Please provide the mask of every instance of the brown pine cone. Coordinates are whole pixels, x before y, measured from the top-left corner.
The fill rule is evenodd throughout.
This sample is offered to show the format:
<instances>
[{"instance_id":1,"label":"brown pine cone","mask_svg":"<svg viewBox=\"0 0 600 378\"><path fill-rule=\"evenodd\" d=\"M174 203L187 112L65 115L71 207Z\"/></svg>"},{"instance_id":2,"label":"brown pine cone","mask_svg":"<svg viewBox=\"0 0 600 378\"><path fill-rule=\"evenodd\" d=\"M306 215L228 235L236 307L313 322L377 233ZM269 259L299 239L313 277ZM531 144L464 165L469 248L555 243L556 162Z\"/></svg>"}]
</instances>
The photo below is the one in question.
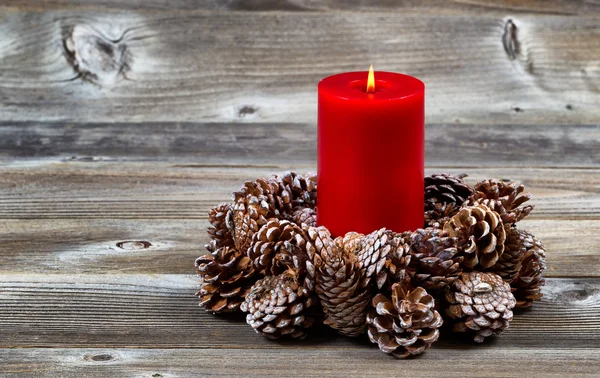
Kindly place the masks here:
<instances>
[{"instance_id":1,"label":"brown pine cone","mask_svg":"<svg viewBox=\"0 0 600 378\"><path fill-rule=\"evenodd\" d=\"M424 178L425 188L425 211L434 210L435 204L440 203L453 203L459 208L473 192L471 187L463 181L463 178L467 176L466 174L455 176L445 173L438 173Z\"/></svg>"},{"instance_id":2,"label":"brown pine cone","mask_svg":"<svg viewBox=\"0 0 600 378\"><path fill-rule=\"evenodd\" d=\"M208 216L211 227L208 228L208 234L216 243L217 248L226 247L234 247L233 238L228 225L231 221L226 218L233 214L229 212L230 204L226 203L222 203L210 210Z\"/></svg>"},{"instance_id":3,"label":"brown pine cone","mask_svg":"<svg viewBox=\"0 0 600 378\"><path fill-rule=\"evenodd\" d=\"M506 234L504 226L499 214L483 204L473 206L464 207L444 225L444 230L451 237L456 237L458 250L464 257L463 266L469 269L482 268L489 268L495 264L504 251L504 243L506 238Z\"/></svg>"},{"instance_id":4,"label":"brown pine cone","mask_svg":"<svg viewBox=\"0 0 600 378\"><path fill-rule=\"evenodd\" d=\"M310 227L316 227L317 223L316 210L311 208L297 208L293 213L290 220L297 224L297 225L302 226L303 223Z\"/></svg>"},{"instance_id":5,"label":"brown pine cone","mask_svg":"<svg viewBox=\"0 0 600 378\"><path fill-rule=\"evenodd\" d=\"M344 248L339 248L338 245L343 244L341 236L335 243L326 227L314 228L310 227L306 230L309 240L308 248L310 255L314 255L313 263L307 262L308 272L316 277L316 290L325 314L325 323L344 335L351 336L357 336L363 333L365 329L365 319L372 293L368 278L361 277L360 271L356 266L356 259L354 254L347 253Z\"/></svg>"},{"instance_id":6,"label":"brown pine cone","mask_svg":"<svg viewBox=\"0 0 600 378\"><path fill-rule=\"evenodd\" d=\"M424 228L430 228L428 227L439 228L443 228L444 224L453 216L460 210L460 206L454 203L437 203L430 205L428 210L425 211L425 223Z\"/></svg>"},{"instance_id":7,"label":"brown pine cone","mask_svg":"<svg viewBox=\"0 0 600 378\"><path fill-rule=\"evenodd\" d=\"M273 340L285 335L289 335L295 338L305 338L306 330L314 324L315 318L309 313L309 309L318 301L315 297L298 283L296 273L290 270L276 276L267 276L257 281L252 287L241 306L241 310L247 313L246 321L258 333Z\"/></svg>"},{"instance_id":8,"label":"brown pine cone","mask_svg":"<svg viewBox=\"0 0 600 378\"><path fill-rule=\"evenodd\" d=\"M382 294L377 294L372 301L372 309L369 313L366 320L368 327L368 335L371 342L378 344L380 350L386 353L390 353L399 359L421 354L439 339L439 328L443 323L442 317L435 309L435 303L433 297L424 289L420 287L410 290L403 284L398 283L393 285L391 293L391 299Z\"/></svg>"},{"instance_id":9,"label":"brown pine cone","mask_svg":"<svg viewBox=\"0 0 600 378\"><path fill-rule=\"evenodd\" d=\"M209 254L200 257L196 260L195 264L197 272L201 279L201 288L196 294L200 299L200 305L204 307L208 310L216 313L237 311L251 287L257 279L253 266L249 258L230 247L222 247Z\"/></svg>"},{"instance_id":10,"label":"brown pine cone","mask_svg":"<svg viewBox=\"0 0 600 378\"><path fill-rule=\"evenodd\" d=\"M381 289L389 277L399 278L394 275L401 274L400 270L407 267L402 265L405 262L404 255L408 247L404 241L402 236L384 228L366 235L351 233L346 234L343 239L343 247L347 252L348 256L355 255L356 265L360 272L362 278L372 281L374 278L378 288ZM388 269L393 265L394 274L389 275L390 269Z\"/></svg>"},{"instance_id":11,"label":"brown pine cone","mask_svg":"<svg viewBox=\"0 0 600 378\"><path fill-rule=\"evenodd\" d=\"M521 231L522 243L526 250L518 276L511 284L513 288L513 293L517 301L517 307L522 308L526 308L531 306L533 302L541 299L543 295L540 289L545 283L542 273L546 268L545 247L536 237L526 231Z\"/></svg>"},{"instance_id":12,"label":"brown pine cone","mask_svg":"<svg viewBox=\"0 0 600 378\"><path fill-rule=\"evenodd\" d=\"M502 277L505 282L510 283L516 279L521 268L523 259L527 250L528 241L526 240L530 234L525 231L518 230L515 226L505 225L506 235L505 248L503 253L498 260L489 270L490 271Z\"/></svg>"},{"instance_id":13,"label":"brown pine cone","mask_svg":"<svg viewBox=\"0 0 600 378\"><path fill-rule=\"evenodd\" d=\"M239 192L234 192L233 196L234 204L231 210L231 215L232 222L231 233L233 237L235 248L239 251L246 252L250 246L253 236L263 225L267 223L267 220L276 216L276 211L270 198L272 194L269 184L263 179L259 179L255 182L246 182Z\"/></svg>"},{"instance_id":14,"label":"brown pine cone","mask_svg":"<svg viewBox=\"0 0 600 378\"><path fill-rule=\"evenodd\" d=\"M500 214L502 219L505 224L513 224L519 221L528 215L533 210L534 205L521 206L531 198L531 193L523 193L525 186L510 182L498 181L491 179L480 182L475 185L473 195L469 198L468 203L470 205L481 203L485 204Z\"/></svg>"},{"instance_id":15,"label":"brown pine cone","mask_svg":"<svg viewBox=\"0 0 600 378\"><path fill-rule=\"evenodd\" d=\"M302 259L302 261L297 261L298 265L297 268L301 267L307 259L306 251L301 249L305 243L302 229L292 222L285 220L271 219L254 234L251 245L247 252L248 256L253 262L255 269L260 273L266 275L277 275L293 266L293 258Z\"/></svg>"},{"instance_id":16,"label":"brown pine cone","mask_svg":"<svg viewBox=\"0 0 600 378\"><path fill-rule=\"evenodd\" d=\"M291 204L293 208L304 207L315 209L317 202L317 175L309 172L304 175L300 175L294 172L287 172L278 178L279 186L279 193L288 193L291 199Z\"/></svg>"},{"instance_id":17,"label":"brown pine cone","mask_svg":"<svg viewBox=\"0 0 600 378\"><path fill-rule=\"evenodd\" d=\"M483 342L484 338L501 332L509 327L509 323L513 317L512 309L515 307L516 301L511 291L510 285L502 280L501 276L491 273L472 272L464 273L451 285L446 293L446 299L448 303L446 314L455 321L453 328L453 332L473 332L475 342Z\"/></svg>"},{"instance_id":18,"label":"brown pine cone","mask_svg":"<svg viewBox=\"0 0 600 378\"><path fill-rule=\"evenodd\" d=\"M456 238L451 237L445 232L436 228L417 229L411 234L410 239L411 268L414 270L413 282L415 286L421 286L428 290L442 289L454 282L462 272L462 268L461 264L464 257L458 253Z\"/></svg>"},{"instance_id":19,"label":"brown pine cone","mask_svg":"<svg viewBox=\"0 0 600 378\"><path fill-rule=\"evenodd\" d=\"M410 238L411 232L406 232L401 234L396 234L395 237L390 240L392 247L386 258L385 267L377 277L376 283L378 289L380 289L382 293L391 293L391 288L397 283L408 284L413 276L415 272L410 268L412 255L410 253Z\"/></svg>"}]
</instances>

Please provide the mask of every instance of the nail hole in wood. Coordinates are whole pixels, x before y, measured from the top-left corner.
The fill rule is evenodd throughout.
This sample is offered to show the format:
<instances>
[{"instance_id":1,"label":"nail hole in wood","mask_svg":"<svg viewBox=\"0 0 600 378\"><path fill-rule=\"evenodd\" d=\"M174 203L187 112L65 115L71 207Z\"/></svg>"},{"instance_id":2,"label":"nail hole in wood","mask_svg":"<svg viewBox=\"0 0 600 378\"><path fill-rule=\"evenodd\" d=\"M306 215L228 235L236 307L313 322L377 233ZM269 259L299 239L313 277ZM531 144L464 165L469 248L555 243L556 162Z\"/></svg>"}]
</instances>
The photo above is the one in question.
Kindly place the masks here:
<instances>
[{"instance_id":1,"label":"nail hole in wood","mask_svg":"<svg viewBox=\"0 0 600 378\"><path fill-rule=\"evenodd\" d=\"M152 246L151 242L145 241L123 241L117 243L116 246L121 249L126 250L137 250L146 249Z\"/></svg>"},{"instance_id":2,"label":"nail hole in wood","mask_svg":"<svg viewBox=\"0 0 600 378\"><path fill-rule=\"evenodd\" d=\"M250 105L243 105L238 111L238 116L242 118L253 114L257 112L258 108Z\"/></svg>"},{"instance_id":3,"label":"nail hole in wood","mask_svg":"<svg viewBox=\"0 0 600 378\"><path fill-rule=\"evenodd\" d=\"M568 104L564 107L568 110L573 110L573 106L570 104Z\"/></svg>"},{"instance_id":4,"label":"nail hole in wood","mask_svg":"<svg viewBox=\"0 0 600 378\"><path fill-rule=\"evenodd\" d=\"M515 107L514 106L513 111L519 113L525 111L521 108L519 107Z\"/></svg>"}]
</instances>

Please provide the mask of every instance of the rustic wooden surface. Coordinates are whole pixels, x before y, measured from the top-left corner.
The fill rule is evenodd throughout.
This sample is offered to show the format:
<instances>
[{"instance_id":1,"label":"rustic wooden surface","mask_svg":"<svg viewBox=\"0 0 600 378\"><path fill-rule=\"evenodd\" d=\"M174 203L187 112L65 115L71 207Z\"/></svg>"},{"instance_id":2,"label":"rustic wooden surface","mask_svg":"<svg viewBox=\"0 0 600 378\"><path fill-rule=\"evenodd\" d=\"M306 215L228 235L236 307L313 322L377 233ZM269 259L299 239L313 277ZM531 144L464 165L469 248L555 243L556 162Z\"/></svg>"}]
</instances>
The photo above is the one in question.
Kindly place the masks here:
<instances>
[{"instance_id":1,"label":"rustic wooden surface","mask_svg":"<svg viewBox=\"0 0 600 378\"><path fill-rule=\"evenodd\" d=\"M0 376L102 377L249 376L323 376L600 377L600 11L600 3L594 0L350 1L328 0L72 0L0 0ZM364 69L372 62L380 70L401 71L421 77L427 84L427 172L468 173L470 182L489 177L520 181L533 193L536 211L521 224L544 240L548 248L548 282L543 300L531 309L518 312L508 332L479 346L447 335L422 357L400 362L381 353L364 338L347 339L320 328L306 340L273 342L256 335L239 316L211 316L196 306L193 262L207 241L207 209L224 200L245 180L287 170L315 170L316 81L330 73Z\"/></svg>"}]
</instances>

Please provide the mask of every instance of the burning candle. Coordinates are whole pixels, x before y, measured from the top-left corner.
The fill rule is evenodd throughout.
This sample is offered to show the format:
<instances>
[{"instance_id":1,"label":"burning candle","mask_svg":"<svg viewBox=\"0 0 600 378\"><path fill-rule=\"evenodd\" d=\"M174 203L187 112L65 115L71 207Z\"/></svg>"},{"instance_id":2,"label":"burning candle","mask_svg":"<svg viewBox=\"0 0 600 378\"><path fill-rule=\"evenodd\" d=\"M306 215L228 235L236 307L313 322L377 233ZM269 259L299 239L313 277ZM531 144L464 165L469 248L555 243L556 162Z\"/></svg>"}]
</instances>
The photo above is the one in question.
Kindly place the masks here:
<instances>
[{"instance_id":1,"label":"burning candle","mask_svg":"<svg viewBox=\"0 0 600 378\"><path fill-rule=\"evenodd\" d=\"M414 230L424 225L424 83L414 77L390 72L373 72L372 67L369 72L350 72L329 76L318 84L318 195L317 224L326 226L334 236L341 236L350 231L368 233L383 227L399 232Z\"/></svg>"}]
</instances>

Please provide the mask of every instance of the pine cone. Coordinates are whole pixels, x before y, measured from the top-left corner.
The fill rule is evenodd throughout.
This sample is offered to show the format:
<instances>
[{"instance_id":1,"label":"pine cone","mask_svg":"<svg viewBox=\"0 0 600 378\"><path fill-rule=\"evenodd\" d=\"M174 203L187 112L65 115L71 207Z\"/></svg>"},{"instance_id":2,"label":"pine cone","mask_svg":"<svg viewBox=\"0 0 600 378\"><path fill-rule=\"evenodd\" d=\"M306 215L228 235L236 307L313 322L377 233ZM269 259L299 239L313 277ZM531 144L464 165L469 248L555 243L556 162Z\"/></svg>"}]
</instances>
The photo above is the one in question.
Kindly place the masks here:
<instances>
[{"instance_id":1,"label":"pine cone","mask_svg":"<svg viewBox=\"0 0 600 378\"><path fill-rule=\"evenodd\" d=\"M443 228L444 224L453 216L460 210L460 206L454 203L437 203L429 205L429 210L425 210L425 228L433 227L434 228Z\"/></svg>"},{"instance_id":2,"label":"pine cone","mask_svg":"<svg viewBox=\"0 0 600 378\"><path fill-rule=\"evenodd\" d=\"M526 240L530 234L525 231L521 231L513 226L505 225L506 235L505 250L498 260L489 270L490 271L502 277L505 282L510 283L514 281L518 275L522 265L522 261L527 250L528 241Z\"/></svg>"},{"instance_id":3,"label":"pine cone","mask_svg":"<svg viewBox=\"0 0 600 378\"><path fill-rule=\"evenodd\" d=\"M398 283L393 285L390 299L382 294L377 294L372 301L373 308L369 313L366 320L368 325L368 335L371 342L378 344L381 351L391 354L398 358L404 358L422 353L432 345L439 337L439 328L443 322L442 318L436 310L433 297L427 293L425 289L419 287L410 291L405 285Z\"/></svg>"},{"instance_id":4,"label":"pine cone","mask_svg":"<svg viewBox=\"0 0 600 378\"><path fill-rule=\"evenodd\" d=\"M363 333L365 328L365 319L372 291L369 285L369 279L361 277L360 270L355 266L356 260L354 255L337 246L343 245L341 236L334 242L328 230L323 227L306 229L310 239L308 247L309 255L314 256L313 263L307 261L307 268L316 278L316 291L318 295L326 317L324 323L337 330L341 334L349 336L357 336Z\"/></svg>"},{"instance_id":5,"label":"pine cone","mask_svg":"<svg viewBox=\"0 0 600 378\"><path fill-rule=\"evenodd\" d=\"M389 230L383 228L366 235L351 233L346 234L343 239L343 247L346 251L348 256L355 255L356 262L355 265L359 269L361 277L372 281L374 277L378 288L381 289L387 280L392 264L394 265L394 274L404 274L400 270L406 268L403 257L408 247L401 236Z\"/></svg>"},{"instance_id":6,"label":"pine cone","mask_svg":"<svg viewBox=\"0 0 600 378\"><path fill-rule=\"evenodd\" d=\"M502 280L501 276L491 273L471 272L462 274L449 288L446 294L446 299L449 305L446 309L446 313L450 318L455 320L453 327L453 332L469 332L474 333L474 341L483 342L484 338L501 332L509 327L509 323L513 317L512 310L517 302L511 292L510 285Z\"/></svg>"},{"instance_id":7,"label":"pine cone","mask_svg":"<svg viewBox=\"0 0 600 378\"><path fill-rule=\"evenodd\" d=\"M433 228L419 229L412 233L410 237L411 266L415 272L413 279L414 286L421 286L428 290L442 289L454 282L462 272L462 266L463 256L458 254L456 238L451 237L445 232L439 229Z\"/></svg>"},{"instance_id":8,"label":"pine cone","mask_svg":"<svg viewBox=\"0 0 600 378\"><path fill-rule=\"evenodd\" d=\"M453 176L446 173L438 173L431 176L425 177L424 181L425 185L425 211L434 210L436 204L441 203L449 204L450 203L454 204L459 208L473 192L470 186L463 181L463 178L467 176L465 173L458 176Z\"/></svg>"},{"instance_id":9,"label":"pine cone","mask_svg":"<svg viewBox=\"0 0 600 378\"><path fill-rule=\"evenodd\" d=\"M278 179L279 185L279 193L288 193L291 199L291 204L293 208L304 207L315 209L317 202L317 176L313 173L307 173L304 175L300 175L293 172L286 172Z\"/></svg>"},{"instance_id":10,"label":"pine cone","mask_svg":"<svg viewBox=\"0 0 600 378\"><path fill-rule=\"evenodd\" d=\"M204 306L207 310L215 312L230 312L238 310L242 302L256 279L255 272L249 258L230 247L222 247L209 254L200 257L196 260L195 264L197 272L201 279L201 289L195 294L200 298L200 305Z\"/></svg>"},{"instance_id":11,"label":"pine cone","mask_svg":"<svg viewBox=\"0 0 600 378\"><path fill-rule=\"evenodd\" d=\"M271 189L268 183L263 179L259 179L255 182L246 182L240 191L233 194L234 203L231 216L233 223L231 230L235 247L239 251L246 252L250 246L253 236L263 225L267 223L267 220L276 216L276 212L271 199L272 195Z\"/></svg>"},{"instance_id":12,"label":"pine cone","mask_svg":"<svg viewBox=\"0 0 600 378\"><path fill-rule=\"evenodd\" d=\"M517 301L517 307L522 308L526 308L531 306L533 302L541 299L543 295L540 289L545 283L542 273L546 268L545 247L536 237L526 231L520 231L522 239L522 244L526 250L523 258L522 265L516 280L511 283L515 297Z\"/></svg>"},{"instance_id":13,"label":"pine cone","mask_svg":"<svg viewBox=\"0 0 600 378\"><path fill-rule=\"evenodd\" d=\"M533 209L534 205L521 206L531 198L531 193L523 193L525 186L510 182L498 181L491 179L480 182L475 185L473 195L468 199L468 204L471 205L482 203L499 213L504 223L509 224L513 224L519 221L528 215Z\"/></svg>"},{"instance_id":14,"label":"pine cone","mask_svg":"<svg viewBox=\"0 0 600 378\"><path fill-rule=\"evenodd\" d=\"M458 250L464 257L463 265L469 269L475 269L476 267L489 268L495 264L504 251L504 244L506 237L505 229L499 214L483 204L478 204L480 205L464 207L444 225L444 229L450 237L456 237Z\"/></svg>"},{"instance_id":15,"label":"pine cone","mask_svg":"<svg viewBox=\"0 0 600 378\"><path fill-rule=\"evenodd\" d=\"M298 226L302 226L303 223L310 227L316 227L317 223L316 210L311 208L299 208L292 213L290 220L297 224Z\"/></svg>"},{"instance_id":16,"label":"pine cone","mask_svg":"<svg viewBox=\"0 0 600 378\"><path fill-rule=\"evenodd\" d=\"M267 275L277 275L282 273L294 264L293 259L303 258L302 262L296 261L298 269L305 262L307 258L306 252L300 250L302 245L305 244L302 229L294 223L284 220L271 219L254 234L250 248L248 250L248 256L253 262L255 269L262 274Z\"/></svg>"},{"instance_id":17,"label":"pine cone","mask_svg":"<svg viewBox=\"0 0 600 378\"><path fill-rule=\"evenodd\" d=\"M211 227L208 228L208 234L216 243L217 248L226 247L234 247L233 238L228 225L231 221L226 218L233 214L229 212L230 204L226 203L221 203L216 207L211 209L208 216Z\"/></svg>"},{"instance_id":18,"label":"pine cone","mask_svg":"<svg viewBox=\"0 0 600 378\"><path fill-rule=\"evenodd\" d=\"M397 234L389 241L393 248L387 255L385 264L385 268L382 273L377 275L377 287L384 293L391 293L392 286L397 283L408 284L413 276L415 272L410 268L412 255L410 253L410 238L411 232L406 232L402 234Z\"/></svg>"},{"instance_id":19,"label":"pine cone","mask_svg":"<svg viewBox=\"0 0 600 378\"><path fill-rule=\"evenodd\" d=\"M257 281L251 289L241 306L241 310L247 313L246 321L258 333L272 339L276 339L284 335L289 335L295 338L304 338L306 334L305 330L313 325L315 319L308 311L317 301L315 297L298 283L296 273L291 270L277 276L267 276Z\"/></svg>"}]
</instances>

